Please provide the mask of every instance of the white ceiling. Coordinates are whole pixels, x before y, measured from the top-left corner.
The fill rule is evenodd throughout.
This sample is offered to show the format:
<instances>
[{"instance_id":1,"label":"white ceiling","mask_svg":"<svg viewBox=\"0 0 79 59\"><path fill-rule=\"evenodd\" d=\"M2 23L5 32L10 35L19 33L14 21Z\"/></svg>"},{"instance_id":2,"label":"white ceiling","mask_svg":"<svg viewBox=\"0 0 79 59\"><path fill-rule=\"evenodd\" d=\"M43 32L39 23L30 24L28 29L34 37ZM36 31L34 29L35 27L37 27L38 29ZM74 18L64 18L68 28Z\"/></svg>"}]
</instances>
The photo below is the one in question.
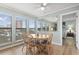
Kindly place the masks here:
<instances>
[{"instance_id":1,"label":"white ceiling","mask_svg":"<svg viewBox=\"0 0 79 59\"><path fill-rule=\"evenodd\" d=\"M37 17L45 16L45 15L57 12L61 10L65 9L79 5L78 3L48 3L45 10L43 11L40 10L41 4L42 3L5 3L3 4L12 8L16 8L14 9L22 11L31 15L33 15Z\"/></svg>"},{"instance_id":2,"label":"white ceiling","mask_svg":"<svg viewBox=\"0 0 79 59\"><path fill-rule=\"evenodd\" d=\"M39 17L40 20L42 18L48 21L55 22L57 21L57 18L52 16L52 14L59 12L62 13L60 11L70 8L74 7L79 5L79 3L48 3L45 10L43 11L40 10L41 4L42 3L3 3L5 4L0 4L1 5L6 7L10 7L10 10L12 8L14 10L20 11L24 13L29 14L32 16Z\"/></svg>"}]
</instances>

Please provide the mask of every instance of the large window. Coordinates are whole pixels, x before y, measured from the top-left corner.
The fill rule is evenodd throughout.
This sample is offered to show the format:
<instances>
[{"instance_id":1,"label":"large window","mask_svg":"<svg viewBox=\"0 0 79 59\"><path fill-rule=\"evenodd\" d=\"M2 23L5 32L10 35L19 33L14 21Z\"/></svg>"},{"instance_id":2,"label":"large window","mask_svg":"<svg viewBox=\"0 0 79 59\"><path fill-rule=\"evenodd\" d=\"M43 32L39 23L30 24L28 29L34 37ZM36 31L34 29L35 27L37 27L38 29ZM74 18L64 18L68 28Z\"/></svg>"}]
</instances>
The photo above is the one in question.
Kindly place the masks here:
<instances>
[{"instance_id":1,"label":"large window","mask_svg":"<svg viewBox=\"0 0 79 59\"><path fill-rule=\"evenodd\" d=\"M32 19L28 20L29 22L29 32L31 33L35 33L36 32L35 29L36 25L35 27L35 20L30 20Z\"/></svg>"},{"instance_id":2,"label":"large window","mask_svg":"<svg viewBox=\"0 0 79 59\"><path fill-rule=\"evenodd\" d=\"M41 22L42 26L42 31L49 31L49 23L45 21L43 21Z\"/></svg>"},{"instance_id":3,"label":"large window","mask_svg":"<svg viewBox=\"0 0 79 59\"><path fill-rule=\"evenodd\" d=\"M40 23L42 23L42 31L46 31L46 27L45 29L46 23L44 21Z\"/></svg>"},{"instance_id":4,"label":"large window","mask_svg":"<svg viewBox=\"0 0 79 59\"><path fill-rule=\"evenodd\" d=\"M11 42L11 33L12 25L11 27L12 23L11 20L12 22L12 17L8 15L7 15L4 13L0 13L0 44L2 44L6 43Z\"/></svg>"},{"instance_id":5,"label":"large window","mask_svg":"<svg viewBox=\"0 0 79 59\"><path fill-rule=\"evenodd\" d=\"M39 20L36 21L37 30L38 32L41 31L41 21Z\"/></svg>"},{"instance_id":6,"label":"large window","mask_svg":"<svg viewBox=\"0 0 79 59\"><path fill-rule=\"evenodd\" d=\"M22 33L26 32L27 30L27 20L24 18L20 16L17 16L16 19L16 40L21 40L22 38Z\"/></svg>"},{"instance_id":7,"label":"large window","mask_svg":"<svg viewBox=\"0 0 79 59\"><path fill-rule=\"evenodd\" d=\"M46 27L46 31L49 31L49 23L46 22L45 29Z\"/></svg>"}]
</instances>

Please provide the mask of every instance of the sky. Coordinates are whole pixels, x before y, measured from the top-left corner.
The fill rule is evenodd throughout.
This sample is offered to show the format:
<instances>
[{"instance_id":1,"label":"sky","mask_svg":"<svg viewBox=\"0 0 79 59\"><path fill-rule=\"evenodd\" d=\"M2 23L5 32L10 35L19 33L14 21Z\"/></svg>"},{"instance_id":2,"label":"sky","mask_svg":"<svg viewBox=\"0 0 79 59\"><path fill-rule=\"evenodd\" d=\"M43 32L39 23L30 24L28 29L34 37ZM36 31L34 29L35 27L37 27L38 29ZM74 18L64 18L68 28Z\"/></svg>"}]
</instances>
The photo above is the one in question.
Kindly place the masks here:
<instances>
[{"instance_id":1,"label":"sky","mask_svg":"<svg viewBox=\"0 0 79 59\"><path fill-rule=\"evenodd\" d=\"M8 24L9 26L12 22L12 17L3 13L0 13L0 27L7 27ZM26 28L27 26L25 25L27 25L25 20L26 18L21 16L17 16L16 19L17 20L19 21L22 20L22 28ZM29 19L29 27L31 28L35 28L35 20ZM37 21L37 25L39 26L36 27L40 28L40 21Z\"/></svg>"},{"instance_id":2,"label":"sky","mask_svg":"<svg viewBox=\"0 0 79 59\"><path fill-rule=\"evenodd\" d=\"M7 16L3 15L0 14L0 25L1 27L5 27L9 24L11 24L11 16Z\"/></svg>"}]
</instances>

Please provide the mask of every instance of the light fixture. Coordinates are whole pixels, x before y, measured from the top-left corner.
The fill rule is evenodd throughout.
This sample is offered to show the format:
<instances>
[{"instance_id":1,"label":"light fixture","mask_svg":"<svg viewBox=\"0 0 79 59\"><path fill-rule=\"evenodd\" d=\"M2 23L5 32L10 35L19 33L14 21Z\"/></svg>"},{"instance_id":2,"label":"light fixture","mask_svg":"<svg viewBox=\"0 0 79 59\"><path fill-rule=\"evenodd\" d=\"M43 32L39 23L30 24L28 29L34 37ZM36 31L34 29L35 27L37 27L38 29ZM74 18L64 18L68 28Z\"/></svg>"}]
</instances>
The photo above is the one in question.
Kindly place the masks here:
<instances>
[{"instance_id":1,"label":"light fixture","mask_svg":"<svg viewBox=\"0 0 79 59\"><path fill-rule=\"evenodd\" d=\"M44 11L45 9L45 7L41 7L41 10Z\"/></svg>"},{"instance_id":2,"label":"light fixture","mask_svg":"<svg viewBox=\"0 0 79 59\"><path fill-rule=\"evenodd\" d=\"M68 25L68 28L67 32L71 32L69 31L74 32L73 27L73 25Z\"/></svg>"},{"instance_id":3,"label":"light fixture","mask_svg":"<svg viewBox=\"0 0 79 59\"><path fill-rule=\"evenodd\" d=\"M40 10L41 9L43 11L44 11L47 4L48 3L42 3L41 6Z\"/></svg>"},{"instance_id":4,"label":"light fixture","mask_svg":"<svg viewBox=\"0 0 79 59\"><path fill-rule=\"evenodd\" d=\"M43 6L46 6L47 4L48 3L43 3Z\"/></svg>"},{"instance_id":5,"label":"light fixture","mask_svg":"<svg viewBox=\"0 0 79 59\"><path fill-rule=\"evenodd\" d=\"M73 28L73 25L68 25L68 28L71 29Z\"/></svg>"},{"instance_id":6,"label":"light fixture","mask_svg":"<svg viewBox=\"0 0 79 59\"><path fill-rule=\"evenodd\" d=\"M53 31L53 28L51 28L51 31Z\"/></svg>"}]
</instances>

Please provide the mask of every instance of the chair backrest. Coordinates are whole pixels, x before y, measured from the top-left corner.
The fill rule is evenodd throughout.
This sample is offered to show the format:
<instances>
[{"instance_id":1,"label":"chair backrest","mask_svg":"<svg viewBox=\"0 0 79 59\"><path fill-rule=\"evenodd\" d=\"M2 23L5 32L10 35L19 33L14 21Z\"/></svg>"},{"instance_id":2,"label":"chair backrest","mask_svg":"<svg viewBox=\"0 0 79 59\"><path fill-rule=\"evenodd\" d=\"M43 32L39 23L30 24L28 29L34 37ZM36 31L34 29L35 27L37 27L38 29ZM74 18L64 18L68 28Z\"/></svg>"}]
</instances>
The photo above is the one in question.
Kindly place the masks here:
<instances>
[{"instance_id":1,"label":"chair backrest","mask_svg":"<svg viewBox=\"0 0 79 59\"><path fill-rule=\"evenodd\" d=\"M51 44L53 36L52 34L49 34L49 41Z\"/></svg>"},{"instance_id":2,"label":"chair backrest","mask_svg":"<svg viewBox=\"0 0 79 59\"><path fill-rule=\"evenodd\" d=\"M33 38L32 35L31 35L28 33L23 33L23 35L22 35L24 43L29 43L32 39Z\"/></svg>"}]
</instances>

